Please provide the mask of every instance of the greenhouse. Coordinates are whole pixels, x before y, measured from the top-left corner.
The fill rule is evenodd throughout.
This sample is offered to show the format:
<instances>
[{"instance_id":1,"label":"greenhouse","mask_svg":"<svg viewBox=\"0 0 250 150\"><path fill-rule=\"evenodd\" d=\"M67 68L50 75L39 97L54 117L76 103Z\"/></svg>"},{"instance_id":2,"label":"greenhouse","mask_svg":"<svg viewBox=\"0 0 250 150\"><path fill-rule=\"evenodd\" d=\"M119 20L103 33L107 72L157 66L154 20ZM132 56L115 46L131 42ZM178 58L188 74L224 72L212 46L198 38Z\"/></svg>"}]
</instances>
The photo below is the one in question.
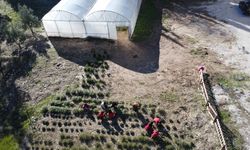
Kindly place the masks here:
<instances>
[{"instance_id":1,"label":"greenhouse","mask_svg":"<svg viewBox=\"0 0 250 150\"><path fill-rule=\"evenodd\" d=\"M117 39L117 30L121 28L126 29L128 33L128 39L133 34L141 4L142 0L61 0L58 4L51 9L42 19L43 25L45 29L48 36L53 37L81 38L92 37L102 38L109 39Z\"/></svg>"}]
</instances>

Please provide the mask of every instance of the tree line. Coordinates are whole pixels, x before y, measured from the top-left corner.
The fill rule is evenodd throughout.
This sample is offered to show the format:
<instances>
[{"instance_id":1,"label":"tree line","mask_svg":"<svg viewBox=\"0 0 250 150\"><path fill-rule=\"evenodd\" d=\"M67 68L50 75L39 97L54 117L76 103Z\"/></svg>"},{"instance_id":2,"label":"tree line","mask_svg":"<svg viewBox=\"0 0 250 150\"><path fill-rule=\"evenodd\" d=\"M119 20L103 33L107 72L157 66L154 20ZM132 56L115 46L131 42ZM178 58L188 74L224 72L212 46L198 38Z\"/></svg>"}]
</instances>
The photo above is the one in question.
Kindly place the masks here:
<instances>
[{"instance_id":1,"label":"tree line","mask_svg":"<svg viewBox=\"0 0 250 150\"><path fill-rule=\"evenodd\" d=\"M34 32L33 29L34 27L38 27L40 26L40 22L38 18L34 15L33 14L33 10L29 8L25 5L18 5L18 9L16 13L7 3L2 2L2 6L0 6L1 10L0 15L0 38L1 42L5 41L8 43L12 44L16 44L19 48L21 51L22 47L22 43L26 40L26 32L28 29L32 33L33 37L36 37Z\"/></svg>"}]
</instances>

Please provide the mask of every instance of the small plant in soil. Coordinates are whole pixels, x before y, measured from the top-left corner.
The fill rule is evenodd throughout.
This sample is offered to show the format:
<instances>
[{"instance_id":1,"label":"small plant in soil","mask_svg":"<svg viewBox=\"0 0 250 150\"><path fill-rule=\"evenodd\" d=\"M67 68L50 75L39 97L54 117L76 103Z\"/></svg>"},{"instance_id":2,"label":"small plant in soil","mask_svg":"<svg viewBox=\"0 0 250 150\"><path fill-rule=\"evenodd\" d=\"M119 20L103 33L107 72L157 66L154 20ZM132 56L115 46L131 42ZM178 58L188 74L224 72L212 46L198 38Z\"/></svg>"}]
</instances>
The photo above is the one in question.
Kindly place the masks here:
<instances>
[{"instance_id":1,"label":"small plant in soil","mask_svg":"<svg viewBox=\"0 0 250 150\"><path fill-rule=\"evenodd\" d=\"M72 101L76 104L80 104L78 103L82 102L82 98L77 96L73 96L75 97L72 97Z\"/></svg>"},{"instance_id":2,"label":"small plant in soil","mask_svg":"<svg viewBox=\"0 0 250 150\"><path fill-rule=\"evenodd\" d=\"M47 114L49 111L48 107L46 106L44 107L43 107L41 111L43 115L44 114Z\"/></svg>"}]
</instances>

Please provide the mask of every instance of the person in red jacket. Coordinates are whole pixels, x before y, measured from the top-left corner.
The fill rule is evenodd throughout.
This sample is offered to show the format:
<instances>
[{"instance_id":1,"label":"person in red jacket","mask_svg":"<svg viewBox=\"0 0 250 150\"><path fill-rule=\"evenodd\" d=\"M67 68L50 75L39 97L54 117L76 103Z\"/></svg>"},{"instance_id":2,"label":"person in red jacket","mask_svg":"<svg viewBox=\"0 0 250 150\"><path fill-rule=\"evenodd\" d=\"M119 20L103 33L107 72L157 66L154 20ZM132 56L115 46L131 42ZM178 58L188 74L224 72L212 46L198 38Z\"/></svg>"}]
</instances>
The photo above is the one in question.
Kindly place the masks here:
<instances>
[{"instance_id":1,"label":"person in red jacket","mask_svg":"<svg viewBox=\"0 0 250 150\"><path fill-rule=\"evenodd\" d=\"M144 128L149 136L150 135L151 135L153 131L153 121L151 121L148 123L147 124Z\"/></svg>"},{"instance_id":2,"label":"person in red jacket","mask_svg":"<svg viewBox=\"0 0 250 150\"><path fill-rule=\"evenodd\" d=\"M97 118L103 120L105 116L105 112L103 111L101 112L99 112L97 116Z\"/></svg>"},{"instance_id":3,"label":"person in red jacket","mask_svg":"<svg viewBox=\"0 0 250 150\"><path fill-rule=\"evenodd\" d=\"M159 117L155 117L153 120L156 125L160 124L160 120L161 121Z\"/></svg>"},{"instance_id":4,"label":"person in red jacket","mask_svg":"<svg viewBox=\"0 0 250 150\"><path fill-rule=\"evenodd\" d=\"M154 139L158 137L159 137L159 131L156 130L155 129L151 135L151 138Z\"/></svg>"},{"instance_id":5,"label":"person in red jacket","mask_svg":"<svg viewBox=\"0 0 250 150\"><path fill-rule=\"evenodd\" d=\"M114 118L116 114L117 113L110 111L112 110L109 110L108 115L110 120Z\"/></svg>"}]
</instances>

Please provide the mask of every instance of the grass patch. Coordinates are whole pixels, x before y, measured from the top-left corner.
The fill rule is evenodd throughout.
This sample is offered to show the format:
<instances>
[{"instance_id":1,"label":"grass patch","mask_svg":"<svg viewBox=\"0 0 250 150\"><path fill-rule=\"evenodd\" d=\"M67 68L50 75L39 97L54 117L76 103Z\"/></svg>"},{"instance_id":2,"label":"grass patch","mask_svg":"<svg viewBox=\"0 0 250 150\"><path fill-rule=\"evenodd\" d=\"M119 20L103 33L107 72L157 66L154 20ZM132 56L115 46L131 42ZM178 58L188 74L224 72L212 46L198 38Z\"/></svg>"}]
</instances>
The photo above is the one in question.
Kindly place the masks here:
<instances>
[{"instance_id":1,"label":"grass patch","mask_svg":"<svg viewBox=\"0 0 250 150\"><path fill-rule=\"evenodd\" d=\"M206 48L198 47L199 48L195 48L191 50L190 51L191 55L195 55L199 56L204 57L208 55L207 49Z\"/></svg>"},{"instance_id":2,"label":"grass patch","mask_svg":"<svg viewBox=\"0 0 250 150\"><path fill-rule=\"evenodd\" d=\"M174 92L166 91L161 93L159 98L160 98L161 101L170 101L174 102L179 100L179 98L177 94Z\"/></svg>"},{"instance_id":3,"label":"grass patch","mask_svg":"<svg viewBox=\"0 0 250 150\"><path fill-rule=\"evenodd\" d=\"M225 88L234 88L245 87L249 87L250 83L250 77L247 75L243 73L232 73L234 74L224 75L225 76L219 75L221 76L216 77L216 82Z\"/></svg>"},{"instance_id":4,"label":"grass patch","mask_svg":"<svg viewBox=\"0 0 250 150\"><path fill-rule=\"evenodd\" d=\"M132 38L133 41L141 41L147 39L153 32L153 28L154 24L157 19L157 10L153 2L153 0L144 0L142 3L141 7L137 21L134 32Z\"/></svg>"},{"instance_id":5,"label":"grass patch","mask_svg":"<svg viewBox=\"0 0 250 150\"><path fill-rule=\"evenodd\" d=\"M47 97L36 104L31 106L26 106L22 108L22 113L26 114L27 118L26 120L22 122L22 127L25 131L26 130L29 128L31 121L31 117L40 117L42 113L41 113L44 107L48 105L49 105L49 103L56 97L53 95L51 95Z\"/></svg>"},{"instance_id":6,"label":"grass patch","mask_svg":"<svg viewBox=\"0 0 250 150\"><path fill-rule=\"evenodd\" d=\"M3 150L19 150L19 145L18 143L13 136L14 135L8 135L4 137L5 138L0 139L0 149Z\"/></svg>"},{"instance_id":7,"label":"grass patch","mask_svg":"<svg viewBox=\"0 0 250 150\"><path fill-rule=\"evenodd\" d=\"M220 112L219 113L221 114L219 114L221 118L222 120L225 124L229 124L231 120L230 116L231 118L230 113L231 112L224 110L220 110Z\"/></svg>"},{"instance_id":8,"label":"grass patch","mask_svg":"<svg viewBox=\"0 0 250 150\"><path fill-rule=\"evenodd\" d=\"M244 141L242 136L240 135L239 130L235 125L231 119L231 116L229 111L225 110L220 110L219 114L224 125L226 125L226 126L230 132L224 132L224 134L227 144L229 150L239 149L243 149ZM233 135L230 134L234 133L233 134Z\"/></svg>"},{"instance_id":9,"label":"grass patch","mask_svg":"<svg viewBox=\"0 0 250 150\"><path fill-rule=\"evenodd\" d=\"M51 95L47 97L42 100L36 104L31 106L27 108L27 112L28 112L30 116L34 116L37 117L41 115L41 110L42 112L43 107L48 106L53 99L54 101L55 96L53 95Z\"/></svg>"}]
</instances>

